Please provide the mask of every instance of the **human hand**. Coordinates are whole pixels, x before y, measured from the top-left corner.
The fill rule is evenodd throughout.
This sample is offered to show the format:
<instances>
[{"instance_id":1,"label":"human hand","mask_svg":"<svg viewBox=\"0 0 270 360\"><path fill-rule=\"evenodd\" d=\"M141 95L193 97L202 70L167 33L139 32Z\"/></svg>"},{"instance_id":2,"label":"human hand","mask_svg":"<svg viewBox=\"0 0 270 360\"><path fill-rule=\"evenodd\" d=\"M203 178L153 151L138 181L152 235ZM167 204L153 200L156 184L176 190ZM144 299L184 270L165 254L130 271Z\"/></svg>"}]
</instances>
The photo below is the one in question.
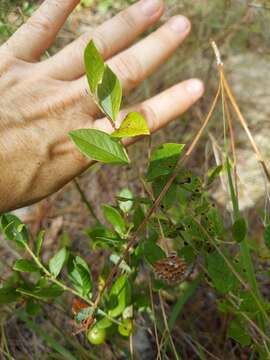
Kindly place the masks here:
<instances>
[{"instance_id":1,"label":"human hand","mask_svg":"<svg viewBox=\"0 0 270 360\"><path fill-rule=\"evenodd\" d=\"M70 131L80 128L96 128L108 132L112 130L108 120L100 117L98 109L89 95L83 60L83 52L88 42L93 39L97 47L120 80L125 93L137 86L171 56L190 31L190 22L182 16L175 16L149 36L128 48L138 36L159 20L164 10L163 0L141 0L95 29L84 34L51 58L40 62L40 58L51 44L68 16L80 0L46 0L36 12L0 49L0 213L33 203L55 192L88 167L90 162L81 155L67 135ZM141 112L146 117L150 130L153 132L161 128L186 110L203 95L203 85L199 80L193 79L176 85L157 95L134 106L131 110Z\"/></svg>"}]
</instances>

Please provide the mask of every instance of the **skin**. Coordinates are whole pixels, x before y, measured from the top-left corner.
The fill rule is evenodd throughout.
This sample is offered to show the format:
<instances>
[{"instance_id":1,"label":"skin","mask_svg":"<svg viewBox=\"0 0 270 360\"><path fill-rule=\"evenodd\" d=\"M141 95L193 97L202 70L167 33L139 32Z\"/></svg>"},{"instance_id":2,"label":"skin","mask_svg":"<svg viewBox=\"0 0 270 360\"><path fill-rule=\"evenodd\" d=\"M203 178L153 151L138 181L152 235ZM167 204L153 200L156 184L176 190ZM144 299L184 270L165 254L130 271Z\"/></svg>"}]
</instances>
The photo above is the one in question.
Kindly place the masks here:
<instances>
[{"instance_id":1,"label":"skin","mask_svg":"<svg viewBox=\"0 0 270 360\"><path fill-rule=\"evenodd\" d=\"M92 38L105 59L121 81L125 94L143 81L171 56L187 36L191 28L190 22L181 15L175 16L150 35L134 44L136 38L158 21L165 10L162 0L141 0L90 32L84 34L51 58L41 61L40 58L53 42L68 16L80 0L46 0L35 13L0 49L0 213L12 210L38 201L57 191L72 179L84 171L92 163L80 154L67 135L70 131L80 128L95 128L108 132L112 131L109 120L102 118L89 93L83 63L83 53L86 45ZM189 79L170 88L151 98L122 111L125 113L129 110L139 111L146 117L151 132L158 130L183 113L203 95L203 85L198 79Z\"/></svg>"}]
</instances>

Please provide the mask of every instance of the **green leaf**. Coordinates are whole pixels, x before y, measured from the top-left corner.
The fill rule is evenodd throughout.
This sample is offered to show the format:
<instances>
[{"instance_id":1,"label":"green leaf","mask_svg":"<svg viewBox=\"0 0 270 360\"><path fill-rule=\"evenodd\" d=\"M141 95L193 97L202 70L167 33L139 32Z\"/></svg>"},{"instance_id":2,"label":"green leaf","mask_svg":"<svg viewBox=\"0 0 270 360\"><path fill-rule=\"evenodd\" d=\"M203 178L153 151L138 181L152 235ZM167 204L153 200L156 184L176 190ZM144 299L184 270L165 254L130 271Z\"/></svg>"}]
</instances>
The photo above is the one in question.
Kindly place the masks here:
<instances>
[{"instance_id":1,"label":"green leaf","mask_svg":"<svg viewBox=\"0 0 270 360\"><path fill-rule=\"evenodd\" d=\"M112 137L121 138L129 137L133 137L143 135L149 135L150 133L146 121L142 115L140 113L136 112L130 112L122 122L120 128L115 131L112 133Z\"/></svg>"},{"instance_id":2,"label":"green leaf","mask_svg":"<svg viewBox=\"0 0 270 360\"><path fill-rule=\"evenodd\" d=\"M150 164L146 175L147 181L151 181L158 177L162 175L166 175L171 174L174 170L184 146L183 144L169 143L165 143L160 147L153 152L150 159Z\"/></svg>"},{"instance_id":3,"label":"green leaf","mask_svg":"<svg viewBox=\"0 0 270 360\"><path fill-rule=\"evenodd\" d=\"M6 286L1 288L0 289L0 305L2 305L12 303L17 301L20 297L21 296L17 293L15 288L10 286Z\"/></svg>"},{"instance_id":4,"label":"green leaf","mask_svg":"<svg viewBox=\"0 0 270 360\"><path fill-rule=\"evenodd\" d=\"M52 274L56 277L59 275L63 267L68 255L67 249L64 247L53 256L49 262L49 269Z\"/></svg>"},{"instance_id":5,"label":"green leaf","mask_svg":"<svg viewBox=\"0 0 270 360\"><path fill-rule=\"evenodd\" d=\"M166 256L165 252L154 242L149 240L145 242L143 249L144 255L146 260L152 265L158 261L159 260L166 257Z\"/></svg>"},{"instance_id":6,"label":"green leaf","mask_svg":"<svg viewBox=\"0 0 270 360\"><path fill-rule=\"evenodd\" d=\"M137 205L134 212L133 219L133 225L134 225L133 229L136 230L142 222L144 219L145 215L143 209L141 205Z\"/></svg>"},{"instance_id":7,"label":"green leaf","mask_svg":"<svg viewBox=\"0 0 270 360\"><path fill-rule=\"evenodd\" d=\"M233 237L238 243L242 242L245 238L247 234L247 226L246 222L244 218L238 218L234 223L232 227L232 231Z\"/></svg>"},{"instance_id":8,"label":"green leaf","mask_svg":"<svg viewBox=\"0 0 270 360\"><path fill-rule=\"evenodd\" d=\"M41 306L31 298L27 300L26 307L26 311L28 315L33 316L37 316L41 311Z\"/></svg>"},{"instance_id":9,"label":"green leaf","mask_svg":"<svg viewBox=\"0 0 270 360\"><path fill-rule=\"evenodd\" d=\"M175 201L177 194L177 186L175 181L174 181L164 196L161 205L162 209L163 207L169 209L175 202ZM156 200L160 194L163 190L169 178L169 176L165 176L165 177L162 176L155 179L152 184L154 196Z\"/></svg>"},{"instance_id":10,"label":"green leaf","mask_svg":"<svg viewBox=\"0 0 270 360\"><path fill-rule=\"evenodd\" d=\"M234 274L228 266L223 257L216 251L208 255L207 260L207 267L209 275L214 284L218 291L224 294L232 290L238 285L238 281ZM223 254L225 256L228 258L227 255Z\"/></svg>"},{"instance_id":11,"label":"green leaf","mask_svg":"<svg viewBox=\"0 0 270 360\"><path fill-rule=\"evenodd\" d=\"M120 236L114 232L110 230L105 228L104 226L98 225L92 229L88 229L86 230L86 234L91 238L93 247L108 248L116 248L118 249L122 244Z\"/></svg>"},{"instance_id":12,"label":"green leaf","mask_svg":"<svg viewBox=\"0 0 270 360\"><path fill-rule=\"evenodd\" d=\"M29 235L26 226L22 223L18 217L13 214L8 214L1 215L1 227L6 239L14 241L18 244L17 245L24 248L24 244L29 242Z\"/></svg>"},{"instance_id":13,"label":"green leaf","mask_svg":"<svg viewBox=\"0 0 270 360\"><path fill-rule=\"evenodd\" d=\"M248 291L244 292L242 292L238 295L241 300L241 304L239 308L240 312L241 311L247 312L255 314L259 312L260 311L260 307L258 307L258 305L254 300L254 298L252 294ZM261 301L261 306L263 305L263 301Z\"/></svg>"},{"instance_id":14,"label":"green leaf","mask_svg":"<svg viewBox=\"0 0 270 360\"><path fill-rule=\"evenodd\" d=\"M218 177L223 169L223 165L219 165L213 168L214 169L209 170L208 174L208 178L207 185L208 185L212 184L214 180Z\"/></svg>"},{"instance_id":15,"label":"green leaf","mask_svg":"<svg viewBox=\"0 0 270 360\"><path fill-rule=\"evenodd\" d=\"M122 88L120 82L116 76L110 68L106 64L102 79L101 84L98 85L97 91L98 101L100 106L107 116L109 116L115 122L117 118L119 113L122 99Z\"/></svg>"},{"instance_id":16,"label":"green leaf","mask_svg":"<svg viewBox=\"0 0 270 360\"><path fill-rule=\"evenodd\" d=\"M16 261L13 267L13 270L21 272L38 272L39 270L39 268L33 261L22 259Z\"/></svg>"},{"instance_id":17,"label":"green leaf","mask_svg":"<svg viewBox=\"0 0 270 360\"><path fill-rule=\"evenodd\" d=\"M59 296L63 293L63 289L57 285L55 284L50 284L52 285L41 287L43 288L38 287L32 288L24 287L20 287L16 289L17 292L24 295L32 297L38 299L53 299Z\"/></svg>"},{"instance_id":18,"label":"green leaf","mask_svg":"<svg viewBox=\"0 0 270 360\"><path fill-rule=\"evenodd\" d=\"M202 222L202 224L210 235L215 236L221 237L225 234L225 230L222 217L221 218L220 214L216 208L211 208L207 213L206 215L202 216L201 224Z\"/></svg>"},{"instance_id":19,"label":"green leaf","mask_svg":"<svg viewBox=\"0 0 270 360\"><path fill-rule=\"evenodd\" d=\"M112 324L112 322L107 318L105 317L103 318L96 323L95 326L99 329L104 329L109 328Z\"/></svg>"},{"instance_id":20,"label":"green leaf","mask_svg":"<svg viewBox=\"0 0 270 360\"><path fill-rule=\"evenodd\" d=\"M110 135L102 131L94 129L81 129L70 132L69 134L74 143L85 156L93 160L99 161L105 163L125 165L129 163L129 159L126 151L122 144L112 139Z\"/></svg>"},{"instance_id":21,"label":"green leaf","mask_svg":"<svg viewBox=\"0 0 270 360\"><path fill-rule=\"evenodd\" d=\"M268 248L270 248L270 224L268 224L267 226L266 224L263 235L265 243Z\"/></svg>"},{"instance_id":22,"label":"green leaf","mask_svg":"<svg viewBox=\"0 0 270 360\"><path fill-rule=\"evenodd\" d=\"M114 305L116 300L117 305L112 307L111 308L108 313L111 317L118 317L125 309L129 302L130 298L130 284L129 286L127 275L124 274L119 277L113 285L110 292L110 302Z\"/></svg>"},{"instance_id":23,"label":"green leaf","mask_svg":"<svg viewBox=\"0 0 270 360\"><path fill-rule=\"evenodd\" d=\"M36 256L39 257L42 249L42 245L44 240L45 232L46 231L43 230L39 231L36 242Z\"/></svg>"},{"instance_id":24,"label":"green leaf","mask_svg":"<svg viewBox=\"0 0 270 360\"><path fill-rule=\"evenodd\" d=\"M102 57L96 47L93 41L90 41L85 50L84 57L85 68L88 81L91 92L95 95L97 88L98 85L102 79L105 67L105 65Z\"/></svg>"},{"instance_id":25,"label":"green leaf","mask_svg":"<svg viewBox=\"0 0 270 360\"><path fill-rule=\"evenodd\" d=\"M116 209L111 206L107 205L104 205L102 206L104 215L107 221L112 225L115 230L120 236L124 236L126 231L126 227L125 222L120 213Z\"/></svg>"},{"instance_id":26,"label":"green leaf","mask_svg":"<svg viewBox=\"0 0 270 360\"><path fill-rule=\"evenodd\" d=\"M121 200L119 199L118 201L120 209L125 213L130 213L128 212L132 209L133 203L133 195L131 191L127 188L125 188L121 190L118 196L122 199Z\"/></svg>"},{"instance_id":27,"label":"green leaf","mask_svg":"<svg viewBox=\"0 0 270 360\"><path fill-rule=\"evenodd\" d=\"M69 261L68 262L68 275L77 291L78 291L84 296L88 296L92 288L92 281L91 274L89 268L87 264L81 257L77 256L75 257L70 257Z\"/></svg>"},{"instance_id":28,"label":"green leaf","mask_svg":"<svg viewBox=\"0 0 270 360\"><path fill-rule=\"evenodd\" d=\"M240 320L234 319L230 324L228 333L229 337L230 337L239 343L242 347L250 345L251 341L251 337L249 335L246 331L246 326L241 324Z\"/></svg>"}]
</instances>

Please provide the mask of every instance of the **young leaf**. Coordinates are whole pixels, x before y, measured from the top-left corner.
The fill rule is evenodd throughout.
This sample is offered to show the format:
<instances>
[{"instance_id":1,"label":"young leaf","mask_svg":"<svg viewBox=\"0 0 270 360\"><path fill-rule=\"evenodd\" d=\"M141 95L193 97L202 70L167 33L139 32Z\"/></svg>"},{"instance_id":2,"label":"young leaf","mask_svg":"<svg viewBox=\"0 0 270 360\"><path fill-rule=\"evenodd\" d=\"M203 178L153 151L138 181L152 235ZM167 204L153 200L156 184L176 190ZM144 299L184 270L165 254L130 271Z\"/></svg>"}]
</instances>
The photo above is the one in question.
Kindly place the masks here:
<instances>
[{"instance_id":1,"label":"young leaf","mask_svg":"<svg viewBox=\"0 0 270 360\"><path fill-rule=\"evenodd\" d=\"M161 206L167 209L169 209L175 202L175 201L177 194L177 186L175 180L171 185L170 187L163 198ZM160 194L164 188L169 176L162 176L160 177L155 179L152 184L154 197L157 198Z\"/></svg>"},{"instance_id":2,"label":"young leaf","mask_svg":"<svg viewBox=\"0 0 270 360\"><path fill-rule=\"evenodd\" d=\"M122 244L120 236L114 232L104 227L104 226L99 225L91 229L86 229L86 234L91 238L93 247L110 248L118 248Z\"/></svg>"},{"instance_id":3,"label":"young leaf","mask_svg":"<svg viewBox=\"0 0 270 360\"><path fill-rule=\"evenodd\" d=\"M103 75L102 82L98 86L97 91L98 101L100 106L106 115L108 115L115 122L117 118L119 113L122 99L122 88L120 82L116 76L109 67L105 64L105 69Z\"/></svg>"},{"instance_id":4,"label":"young leaf","mask_svg":"<svg viewBox=\"0 0 270 360\"><path fill-rule=\"evenodd\" d=\"M110 292L110 299L113 304L115 303L115 299L117 299L117 305L109 310L108 314L112 317L118 317L125 309L129 302L130 294L130 285L129 285L127 276L124 274L119 277L113 285Z\"/></svg>"},{"instance_id":5,"label":"young leaf","mask_svg":"<svg viewBox=\"0 0 270 360\"><path fill-rule=\"evenodd\" d=\"M36 316L40 313L41 309L41 306L31 298L27 300L26 307L26 311L28 315L32 316Z\"/></svg>"},{"instance_id":6,"label":"young leaf","mask_svg":"<svg viewBox=\"0 0 270 360\"><path fill-rule=\"evenodd\" d=\"M144 252L145 259L152 265L158 261L159 260L166 257L166 256L165 252L154 242L149 240L145 242L143 250Z\"/></svg>"},{"instance_id":7,"label":"young leaf","mask_svg":"<svg viewBox=\"0 0 270 360\"><path fill-rule=\"evenodd\" d=\"M49 262L49 269L52 274L56 277L59 275L63 267L68 255L67 249L64 247L53 256Z\"/></svg>"},{"instance_id":8,"label":"young leaf","mask_svg":"<svg viewBox=\"0 0 270 360\"><path fill-rule=\"evenodd\" d=\"M133 195L131 191L127 188L125 188L120 191L119 196L121 199L122 200L118 200L119 206L121 210L125 213L127 213L132 209L133 203Z\"/></svg>"},{"instance_id":9,"label":"young leaf","mask_svg":"<svg viewBox=\"0 0 270 360\"><path fill-rule=\"evenodd\" d=\"M57 285L55 284L51 284L51 285L43 287L42 288L38 287L33 288L23 287L23 286L16 289L17 292L21 294L25 295L38 299L53 299L59 296L63 293L63 289Z\"/></svg>"},{"instance_id":10,"label":"young leaf","mask_svg":"<svg viewBox=\"0 0 270 360\"><path fill-rule=\"evenodd\" d=\"M246 346L250 345L251 341L251 338L247 332L246 326L241 324L240 320L238 319L234 319L230 324L228 333L229 337L230 337L236 341L242 346Z\"/></svg>"},{"instance_id":11,"label":"young leaf","mask_svg":"<svg viewBox=\"0 0 270 360\"><path fill-rule=\"evenodd\" d=\"M110 135L106 133L99 130L93 129L80 129L70 132L69 134L74 143L85 156L93 160L99 161L105 163L124 165L129 164L129 159L126 151L122 144L112 139Z\"/></svg>"},{"instance_id":12,"label":"young leaf","mask_svg":"<svg viewBox=\"0 0 270 360\"><path fill-rule=\"evenodd\" d=\"M11 240L16 242L18 246L23 247L25 243L28 243L29 239L29 235L26 226L22 223L18 217L13 214L5 214L1 216L1 227L3 232L5 236L8 240Z\"/></svg>"},{"instance_id":13,"label":"young leaf","mask_svg":"<svg viewBox=\"0 0 270 360\"><path fill-rule=\"evenodd\" d=\"M208 185L212 184L214 180L218 177L223 169L223 165L219 165L215 167L208 172L208 178L207 185Z\"/></svg>"},{"instance_id":14,"label":"young leaf","mask_svg":"<svg viewBox=\"0 0 270 360\"><path fill-rule=\"evenodd\" d=\"M102 206L104 215L108 222L112 225L115 230L120 236L124 236L124 235L126 231L126 227L125 222L120 213L116 209L111 206L107 205L104 205Z\"/></svg>"},{"instance_id":15,"label":"young leaf","mask_svg":"<svg viewBox=\"0 0 270 360\"><path fill-rule=\"evenodd\" d=\"M86 72L87 77L91 93L95 95L97 88L98 85L102 79L105 67L105 65L102 57L96 47L93 41L90 41L85 50L84 56L84 60Z\"/></svg>"},{"instance_id":16,"label":"young leaf","mask_svg":"<svg viewBox=\"0 0 270 360\"><path fill-rule=\"evenodd\" d=\"M209 275L214 284L218 291L224 294L234 289L238 285L238 281L234 274L228 266L223 257L216 251L208 255L207 260L207 267ZM224 254L224 256L228 256Z\"/></svg>"},{"instance_id":17,"label":"young leaf","mask_svg":"<svg viewBox=\"0 0 270 360\"><path fill-rule=\"evenodd\" d=\"M136 112L130 112L126 117L121 124L120 128L118 129L112 133L112 137L120 138L129 137L133 137L143 135L148 135L150 134L146 121L142 115L140 113Z\"/></svg>"},{"instance_id":18,"label":"young leaf","mask_svg":"<svg viewBox=\"0 0 270 360\"><path fill-rule=\"evenodd\" d=\"M263 235L265 243L268 248L270 248L270 224L267 224L269 225L265 225L267 226L265 227Z\"/></svg>"},{"instance_id":19,"label":"young leaf","mask_svg":"<svg viewBox=\"0 0 270 360\"><path fill-rule=\"evenodd\" d=\"M16 261L13 267L13 270L21 272L38 272L39 270L39 268L33 261L22 259Z\"/></svg>"},{"instance_id":20,"label":"young leaf","mask_svg":"<svg viewBox=\"0 0 270 360\"><path fill-rule=\"evenodd\" d=\"M45 234L45 232L46 231L43 230L39 231L36 242L36 256L39 257L41 252L43 242Z\"/></svg>"},{"instance_id":21,"label":"young leaf","mask_svg":"<svg viewBox=\"0 0 270 360\"><path fill-rule=\"evenodd\" d=\"M147 181L151 181L158 177L162 175L166 175L171 174L174 170L184 146L183 144L169 143L165 143L160 147L152 153L148 170L146 175Z\"/></svg>"},{"instance_id":22,"label":"young leaf","mask_svg":"<svg viewBox=\"0 0 270 360\"><path fill-rule=\"evenodd\" d=\"M232 227L232 231L233 237L238 243L242 242L245 238L247 234L247 227L246 222L244 218L238 218L234 223Z\"/></svg>"},{"instance_id":23,"label":"young leaf","mask_svg":"<svg viewBox=\"0 0 270 360\"><path fill-rule=\"evenodd\" d=\"M84 296L88 296L92 288L92 280L89 268L87 264L81 257L77 256L75 257L70 257L69 261L68 262L68 275L69 277L73 283L74 287Z\"/></svg>"},{"instance_id":24,"label":"young leaf","mask_svg":"<svg viewBox=\"0 0 270 360\"><path fill-rule=\"evenodd\" d=\"M8 304L14 302L16 302L20 297L21 296L17 293L15 288L11 286L7 286L0 288L0 305L3 305Z\"/></svg>"}]
</instances>

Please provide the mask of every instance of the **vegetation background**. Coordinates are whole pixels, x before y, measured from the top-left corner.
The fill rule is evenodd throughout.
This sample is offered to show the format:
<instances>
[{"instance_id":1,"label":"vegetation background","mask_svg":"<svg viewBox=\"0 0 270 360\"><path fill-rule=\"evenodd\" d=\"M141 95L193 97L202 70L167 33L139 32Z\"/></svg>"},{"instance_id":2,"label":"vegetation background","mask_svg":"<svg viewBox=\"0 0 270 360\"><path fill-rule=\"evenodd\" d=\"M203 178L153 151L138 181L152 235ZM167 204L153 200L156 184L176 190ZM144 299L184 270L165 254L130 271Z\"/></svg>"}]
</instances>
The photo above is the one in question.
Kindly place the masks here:
<instances>
[{"instance_id":1,"label":"vegetation background","mask_svg":"<svg viewBox=\"0 0 270 360\"><path fill-rule=\"evenodd\" d=\"M207 111L216 88L218 79L213 52L210 46L210 40L215 38L221 50L228 78L255 137L269 163L270 159L269 139L270 135L269 117L270 51L270 5L268 1L228 0L209 0L191 1L166 0L167 9L162 21L175 14L182 13L191 19L193 26L192 34L170 61L125 100L136 101L156 93L176 82L192 76L201 77L206 83L206 93L202 101L164 130L152 137L152 143L173 142L187 143L197 131ZM206 283L199 287L185 307L174 330L174 335L181 346L183 359L251 359L249 349L241 348L232 340L225 337L228 319L216 311L216 294ZM97 271L105 257L104 250L94 255L89 252L89 240L83 231L92 223L74 184L69 184L62 191L32 207L18 211L19 216L29 225L34 236L41 227L46 229L46 244L45 257L49 258L60 245L68 245L79 252L91 264L91 268ZM46 338L45 333L49 334L56 342L70 349L76 349L82 359L88 359L86 351L89 345L82 341L78 342L70 335L70 300L60 306L43 305L45 316L35 319L35 324L43 329L43 333L37 332L34 325L16 317L5 307L0 307L0 350L0 358L31 359L41 359L63 358L51 351L52 343ZM238 168L240 179L240 204L252 229L250 236L255 242L260 240L263 229L257 215L264 203L265 189L263 178L242 131L237 128ZM114 196L121 188L129 186L135 193L140 191L137 172L127 167L122 172L109 166L94 166L79 179L82 188L99 215L100 204L114 201ZM81 4L72 15L59 35L55 44L48 52L48 56L74 39L87 28L93 27L134 1L130 0L82 0ZM219 159L219 147L222 140L222 114L217 112L208 131L190 162L190 166L202 175ZM0 0L0 42L5 41L31 14L38 5L39 1ZM8 243L0 240L0 277L6 277L12 264L19 254ZM138 332L135 337L135 346L140 359L152 359L153 339L146 333ZM120 347L117 351L108 345L99 350L92 351L90 359L125 359ZM147 148L143 142L132 147L131 156L136 162L138 171L144 171ZM222 184L218 184L212 195L226 214L228 207L228 200L224 195ZM260 283L263 292L270 300L269 279L261 276ZM170 309L171 299L166 300L166 310ZM259 257L256 261L258 267L264 266ZM3 355L9 349L10 357Z\"/></svg>"}]
</instances>

